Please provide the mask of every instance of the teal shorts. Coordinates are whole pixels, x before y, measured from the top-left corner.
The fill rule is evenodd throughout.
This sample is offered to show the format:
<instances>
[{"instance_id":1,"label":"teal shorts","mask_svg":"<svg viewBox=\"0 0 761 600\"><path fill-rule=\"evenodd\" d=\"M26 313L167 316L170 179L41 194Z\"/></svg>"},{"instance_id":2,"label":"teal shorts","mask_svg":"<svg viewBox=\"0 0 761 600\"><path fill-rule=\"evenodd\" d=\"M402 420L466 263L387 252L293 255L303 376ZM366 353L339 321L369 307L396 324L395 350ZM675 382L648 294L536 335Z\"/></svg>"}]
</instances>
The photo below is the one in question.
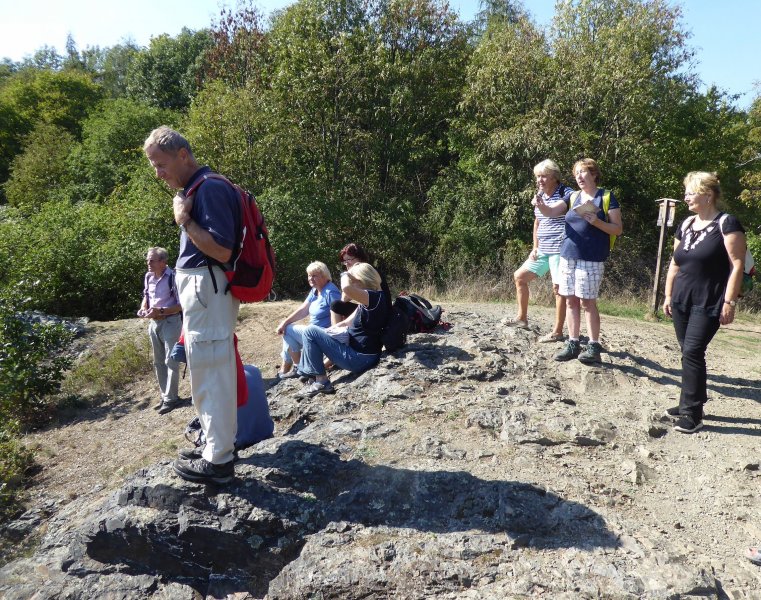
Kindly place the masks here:
<instances>
[{"instance_id":1,"label":"teal shorts","mask_svg":"<svg viewBox=\"0 0 761 600\"><path fill-rule=\"evenodd\" d=\"M544 276L549 270L553 284L559 284L560 280L560 254L544 254L537 252L537 257L535 261L529 258L524 262L521 268L523 270L530 271L540 277Z\"/></svg>"}]
</instances>

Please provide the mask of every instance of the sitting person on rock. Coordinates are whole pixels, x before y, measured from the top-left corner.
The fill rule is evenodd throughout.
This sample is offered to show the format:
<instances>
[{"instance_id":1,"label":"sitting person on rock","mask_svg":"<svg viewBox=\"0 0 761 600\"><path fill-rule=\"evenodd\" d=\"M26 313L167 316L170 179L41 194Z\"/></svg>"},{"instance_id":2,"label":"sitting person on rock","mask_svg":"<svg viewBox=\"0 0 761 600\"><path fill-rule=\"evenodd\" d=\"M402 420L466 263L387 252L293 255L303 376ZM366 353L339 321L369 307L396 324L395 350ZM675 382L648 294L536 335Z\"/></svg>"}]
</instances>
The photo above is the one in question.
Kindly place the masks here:
<instances>
[{"instance_id":1,"label":"sitting person on rock","mask_svg":"<svg viewBox=\"0 0 761 600\"><path fill-rule=\"evenodd\" d=\"M330 271L324 263L317 261L309 264L306 270L308 276L307 280L311 289L304 302L277 325L276 334L283 336L282 364L278 374L278 378L289 378L297 375L296 369L292 367L300 361L302 348L302 334L307 325L297 323L309 315L311 325L324 329L331 325L330 307L333 302L340 301L341 293L333 282Z\"/></svg>"},{"instance_id":2,"label":"sitting person on rock","mask_svg":"<svg viewBox=\"0 0 761 600\"><path fill-rule=\"evenodd\" d=\"M308 385L299 395L308 397L323 393L333 393L335 389L328 378L323 361L325 356L340 368L356 373L362 372L376 365L382 350L382 331L388 320L391 309L391 303L387 292L382 291L381 275L368 263L357 263L341 276L342 299L357 304L354 313L343 321L326 330L311 324L303 332L303 346L298 372L307 379Z\"/></svg>"},{"instance_id":3,"label":"sitting person on rock","mask_svg":"<svg viewBox=\"0 0 761 600\"><path fill-rule=\"evenodd\" d=\"M357 263L369 263L369 256L362 246L352 242L343 247L339 253L339 261L345 270L347 270ZM334 326L353 314L357 307L354 302L338 299L332 303L330 307L331 315L331 322Z\"/></svg>"}]
</instances>

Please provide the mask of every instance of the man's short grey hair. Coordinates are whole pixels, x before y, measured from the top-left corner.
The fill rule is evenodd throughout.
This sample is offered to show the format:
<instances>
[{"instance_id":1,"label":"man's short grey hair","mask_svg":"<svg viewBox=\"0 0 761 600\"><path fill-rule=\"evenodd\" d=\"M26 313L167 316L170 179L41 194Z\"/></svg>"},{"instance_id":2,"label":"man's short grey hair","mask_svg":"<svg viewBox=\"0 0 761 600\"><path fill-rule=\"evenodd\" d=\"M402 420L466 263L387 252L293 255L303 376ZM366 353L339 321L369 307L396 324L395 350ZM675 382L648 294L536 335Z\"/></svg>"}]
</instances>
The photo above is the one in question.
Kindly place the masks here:
<instances>
[{"instance_id":1,"label":"man's short grey hair","mask_svg":"<svg viewBox=\"0 0 761 600\"><path fill-rule=\"evenodd\" d=\"M151 132L144 143L143 150L147 151L149 147L155 146L163 152L175 154L181 149L185 148L192 157L193 155L190 145L186 138L176 131L167 126L162 125Z\"/></svg>"},{"instance_id":2,"label":"man's short grey hair","mask_svg":"<svg viewBox=\"0 0 761 600\"><path fill-rule=\"evenodd\" d=\"M151 254L157 255L155 256L161 260L166 261L168 258L168 253L166 249L162 247L153 247L148 249L146 256L146 260Z\"/></svg>"},{"instance_id":3,"label":"man's short grey hair","mask_svg":"<svg viewBox=\"0 0 761 600\"><path fill-rule=\"evenodd\" d=\"M308 275L317 272L322 273L322 275L326 277L328 281L332 281L332 277L329 269L325 263L318 261L314 261L307 266L306 271Z\"/></svg>"}]
</instances>

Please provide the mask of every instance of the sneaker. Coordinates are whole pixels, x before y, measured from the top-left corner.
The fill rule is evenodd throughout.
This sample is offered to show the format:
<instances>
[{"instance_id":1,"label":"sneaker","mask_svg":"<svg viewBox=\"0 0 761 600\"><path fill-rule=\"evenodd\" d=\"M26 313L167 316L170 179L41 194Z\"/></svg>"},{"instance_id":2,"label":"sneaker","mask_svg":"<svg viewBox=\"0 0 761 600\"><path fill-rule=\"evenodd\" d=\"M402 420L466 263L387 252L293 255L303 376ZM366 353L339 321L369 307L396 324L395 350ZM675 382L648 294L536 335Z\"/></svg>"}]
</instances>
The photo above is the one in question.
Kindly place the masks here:
<instances>
[{"instance_id":1,"label":"sneaker","mask_svg":"<svg viewBox=\"0 0 761 600\"><path fill-rule=\"evenodd\" d=\"M680 413L679 412L679 407L678 405L673 407L668 408L664 411L664 415L668 417L679 417Z\"/></svg>"},{"instance_id":2,"label":"sneaker","mask_svg":"<svg viewBox=\"0 0 761 600\"><path fill-rule=\"evenodd\" d=\"M674 430L684 433L694 433L700 430L703 426L702 420L700 420L696 423L692 417L686 415L682 415L678 420L674 426Z\"/></svg>"},{"instance_id":3,"label":"sneaker","mask_svg":"<svg viewBox=\"0 0 761 600\"><path fill-rule=\"evenodd\" d=\"M580 343L578 341L568 340L565 345L563 349L554 355L554 360L559 361L567 361L575 358L579 356L581 351Z\"/></svg>"},{"instance_id":4,"label":"sneaker","mask_svg":"<svg viewBox=\"0 0 761 600\"><path fill-rule=\"evenodd\" d=\"M603 347L597 342L593 342L588 344L583 352L578 355L578 360L585 364L598 364L602 362L600 355Z\"/></svg>"},{"instance_id":5,"label":"sneaker","mask_svg":"<svg viewBox=\"0 0 761 600\"><path fill-rule=\"evenodd\" d=\"M314 381L303 389L297 395L301 397L312 397L319 394L331 394L335 392L335 388L329 380L325 382Z\"/></svg>"},{"instance_id":6,"label":"sneaker","mask_svg":"<svg viewBox=\"0 0 761 600\"><path fill-rule=\"evenodd\" d=\"M292 369L284 373L279 371L278 370L277 377L279 380L288 379L294 378L299 376L299 374L296 368L292 368Z\"/></svg>"},{"instance_id":7,"label":"sneaker","mask_svg":"<svg viewBox=\"0 0 761 600\"><path fill-rule=\"evenodd\" d=\"M164 402L164 399L162 395L158 401L152 408L155 410L160 410Z\"/></svg>"},{"instance_id":8,"label":"sneaker","mask_svg":"<svg viewBox=\"0 0 761 600\"><path fill-rule=\"evenodd\" d=\"M181 459L188 460L197 459L202 458L202 453L206 445L197 446L197 447L182 449L178 451L178 455Z\"/></svg>"},{"instance_id":9,"label":"sneaker","mask_svg":"<svg viewBox=\"0 0 761 600\"><path fill-rule=\"evenodd\" d=\"M561 333L549 333L539 338L537 342L544 343L548 343L561 342L565 340L565 335Z\"/></svg>"},{"instance_id":10,"label":"sneaker","mask_svg":"<svg viewBox=\"0 0 761 600\"><path fill-rule=\"evenodd\" d=\"M186 480L205 483L225 484L231 482L234 477L234 460L223 464L213 464L201 458L186 460L179 457L174 463L173 467L175 472L182 478Z\"/></svg>"},{"instance_id":11,"label":"sneaker","mask_svg":"<svg viewBox=\"0 0 761 600\"><path fill-rule=\"evenodd\" d=\"M181 405L182 400L178 398L179 399L173 400L164 400L161 406L158 410L158 414L162 415L170 412Z\"/></svg>"},{"instance_id":12,"label":"sneaker","mask_svg":"<svg viewBox=\"0 0 761 600\"><path fill-rule=\"evenodd\" d=\"M299 376L299 381L305 384L311 385L311 384L315 382L315 378L313 376L307 375L303 375L303 374Z\"/></svg>"}]
</instances>

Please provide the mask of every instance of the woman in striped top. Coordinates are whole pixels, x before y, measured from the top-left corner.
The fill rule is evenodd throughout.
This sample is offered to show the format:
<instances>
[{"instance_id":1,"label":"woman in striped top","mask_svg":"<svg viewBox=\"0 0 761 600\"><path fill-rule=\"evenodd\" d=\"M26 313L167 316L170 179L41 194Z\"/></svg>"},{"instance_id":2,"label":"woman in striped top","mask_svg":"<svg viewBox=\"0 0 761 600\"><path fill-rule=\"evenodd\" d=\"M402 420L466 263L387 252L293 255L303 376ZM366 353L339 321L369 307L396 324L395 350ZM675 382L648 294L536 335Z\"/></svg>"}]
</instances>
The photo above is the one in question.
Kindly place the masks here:
<instances>
[{"instance_id":1,"label":"woman in striped top","mask_svg":"<svg viewBox=\"0 0 761 600\"><path fill-rule=\"evenodd\" d=\"M572 189L560 182L561 174L560 169L554 161L547 159L533 167L537 185L537 192L532 201L535 217L533 229L533 247L526 261L514 274L517 295L518 315L513 319L508 320L508 325L524 328L528 327L529 282L550 272L556 303L555 321L552 331L538 340L542 342L555 342L564 340L563 331L566 308L565 298L558 296L560 248L565 232L565 216Z\"/></svg>"}]
</instances>

